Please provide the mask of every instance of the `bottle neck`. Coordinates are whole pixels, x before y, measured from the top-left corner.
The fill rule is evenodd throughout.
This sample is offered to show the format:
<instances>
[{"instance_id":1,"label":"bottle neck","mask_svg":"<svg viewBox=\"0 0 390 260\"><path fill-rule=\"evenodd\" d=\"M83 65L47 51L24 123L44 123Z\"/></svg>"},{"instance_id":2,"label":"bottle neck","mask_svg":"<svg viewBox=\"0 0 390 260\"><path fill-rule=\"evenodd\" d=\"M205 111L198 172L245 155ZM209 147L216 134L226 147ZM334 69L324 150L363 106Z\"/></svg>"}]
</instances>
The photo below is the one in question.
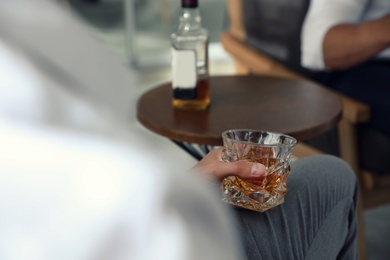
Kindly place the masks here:
<instances>
[{"instance_id":1,"label":"bottle neck","mask_svg":"<svg viewBox=\"0 0 390 260\"><path fill-rule=\"evenodd\" d=\"M202 28L201 19L200 13L198 8L183 8L182 11L182 15L180 16L179 31L189 31L198 30Z\"/></svg>"}]
</instances>

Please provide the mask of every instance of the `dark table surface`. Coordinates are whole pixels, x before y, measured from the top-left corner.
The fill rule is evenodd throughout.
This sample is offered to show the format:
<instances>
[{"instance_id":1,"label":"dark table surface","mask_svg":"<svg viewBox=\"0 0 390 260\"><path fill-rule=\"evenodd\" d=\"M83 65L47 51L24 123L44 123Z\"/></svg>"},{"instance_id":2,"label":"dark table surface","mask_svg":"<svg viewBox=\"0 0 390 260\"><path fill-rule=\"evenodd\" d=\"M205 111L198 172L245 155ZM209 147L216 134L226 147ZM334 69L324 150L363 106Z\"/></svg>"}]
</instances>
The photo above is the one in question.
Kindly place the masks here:
<instances>
[{"instance_id":1,"label":"dark table surface","mask_svg":"<svg viewBox=\"0 0 390 260\"><path fill-rule=\"evenodd\" d=\"M240 128L264 130L283 133L293 136L299 141L311 138L324 132L336 126L341 117L342 109L342 101L337 95L323 87L309 81L265 76L216 76L210 77L211 99L211 105L207 110L199 111L178 110L172 107L172 90L170 81L145 92L138 101L137 108L137 118L145 127L158 134L179 142L185 142L206 145L222 145L221 133L226 130Z\"/></svg>"}]
</instances>

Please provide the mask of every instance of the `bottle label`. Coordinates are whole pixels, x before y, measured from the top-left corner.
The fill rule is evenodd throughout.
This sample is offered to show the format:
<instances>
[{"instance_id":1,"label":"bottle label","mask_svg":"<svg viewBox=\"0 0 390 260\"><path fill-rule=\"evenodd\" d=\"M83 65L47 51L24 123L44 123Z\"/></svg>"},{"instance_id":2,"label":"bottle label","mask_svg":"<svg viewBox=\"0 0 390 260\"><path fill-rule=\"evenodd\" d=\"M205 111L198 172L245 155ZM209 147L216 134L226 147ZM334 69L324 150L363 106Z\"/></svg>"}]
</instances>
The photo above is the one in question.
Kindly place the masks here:
<instances>
[{"instance_id":1,"label":"bottle label","mask_svg":"<svg viewBox=\"0 0 390 260\"><path fill-rule=\"evenodd\" d=\"M178 99L195 99L196 97L197 72L196 67L196 50L179 50L172 47L171 51L172 53L172 85L174 93L174 97Z\"/></svg>"}]
</instances>

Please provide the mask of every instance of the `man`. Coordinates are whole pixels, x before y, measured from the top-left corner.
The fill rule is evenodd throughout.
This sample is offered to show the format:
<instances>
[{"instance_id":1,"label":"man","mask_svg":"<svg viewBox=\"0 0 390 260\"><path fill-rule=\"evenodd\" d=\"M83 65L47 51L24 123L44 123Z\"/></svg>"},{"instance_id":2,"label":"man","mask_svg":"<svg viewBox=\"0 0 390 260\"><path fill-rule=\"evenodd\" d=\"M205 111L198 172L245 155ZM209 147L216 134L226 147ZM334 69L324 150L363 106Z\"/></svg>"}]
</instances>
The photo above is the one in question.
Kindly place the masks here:
<instances>
[{"instance_id":1,"label":"man","mask_svg":"<svg viewBox=\"0 0 390 260\"><path fill-rule=\"evenodd\" d=\"M302 65L314 72L312 78L327 86L368 104L372 110L372 116L369 124L376 130L389 135L390 131L390 104L388 100L390 94L390 0L312 0L303 25L302 34Z\"/></svg>"}]
</instances>

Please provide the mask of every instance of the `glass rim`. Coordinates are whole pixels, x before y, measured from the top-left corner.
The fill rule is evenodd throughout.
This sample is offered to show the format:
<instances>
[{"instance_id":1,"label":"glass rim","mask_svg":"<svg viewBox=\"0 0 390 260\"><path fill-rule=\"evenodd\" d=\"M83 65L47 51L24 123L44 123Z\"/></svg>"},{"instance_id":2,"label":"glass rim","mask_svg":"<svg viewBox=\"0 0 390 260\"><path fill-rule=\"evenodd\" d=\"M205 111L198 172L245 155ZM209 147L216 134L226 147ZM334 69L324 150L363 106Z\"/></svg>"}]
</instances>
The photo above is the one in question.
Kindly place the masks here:
<instances>
[{"instance_id":1,"label":"glass rim","mask_svg":"<svg viewBox=\"0 0 390 260\"><path fill-rule=\"evenodd\" d=\"M265 130L257 129L250 129L240 128L238 129L233 129L227 130L222 132L222 136L223 140L225 138L238 143L238 142L252 144L256 144L256 143L248 141L241 141L228 137L227 134L233 132L256 132L261 133L259 132L267 133L275 135L279 135L289 139L293 141L289 144L260 144L263 146L271 147L282 146L286 146L291 147L297 144L297 139L289 135L278 132L269 131Z\"/></svg>"}]
</instances>

